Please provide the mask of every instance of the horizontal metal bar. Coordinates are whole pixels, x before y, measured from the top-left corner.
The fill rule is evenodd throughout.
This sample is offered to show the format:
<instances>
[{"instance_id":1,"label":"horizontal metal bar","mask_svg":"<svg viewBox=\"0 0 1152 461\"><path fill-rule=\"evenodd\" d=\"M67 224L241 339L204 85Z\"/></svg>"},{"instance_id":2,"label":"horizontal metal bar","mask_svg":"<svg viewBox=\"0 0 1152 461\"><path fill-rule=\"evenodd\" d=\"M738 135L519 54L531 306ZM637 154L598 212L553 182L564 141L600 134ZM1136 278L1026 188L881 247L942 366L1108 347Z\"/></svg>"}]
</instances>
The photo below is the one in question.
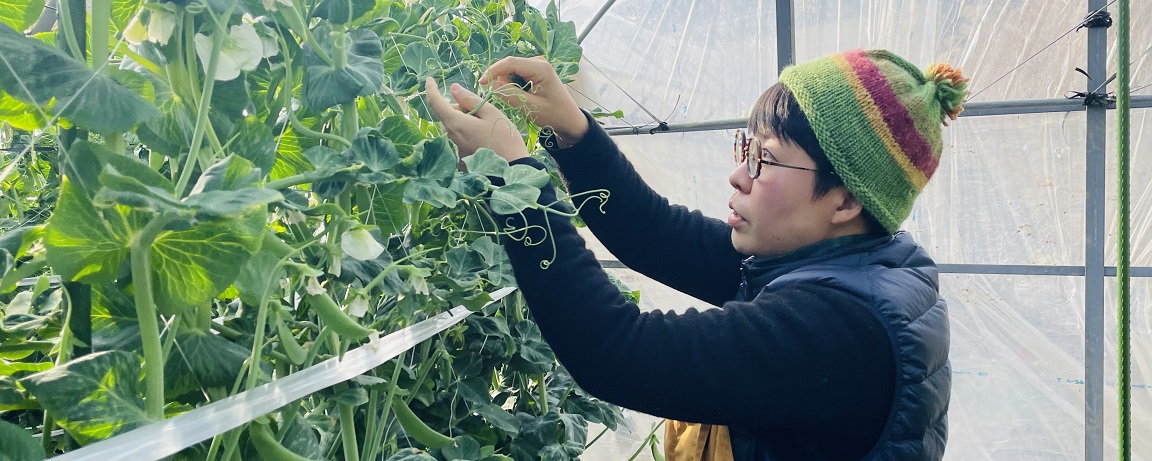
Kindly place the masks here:
<instances>
[{"instance_id":1,"label":"horizontal metal bar","mask_svg":"<svg viewBox=\"0 0 1152 461\"><path fill-rule=\"evenodd\" d=\"M1002 275L1032 275L1055 276L1085 276L1085 266L1020 265L980 264L937 264L940 273L959 274ZM1152 267L1132 267L1131 272L1131 277L1152 277ZM599 260L601 266L607 269L628 269L626 265L617 260ZM1117 271L1115 266L1106 266L1104 272L1106 277L1115 277Z\"/></svg>"},{"instance_id":2,"label":"horizontal metal bar","mask_svg":"<svg viewBox=\"0 0 1152 461\"><path fill-rule=\"evenodd\" d=\"M1083 99L1046 99L1042 100L1031 100L976 102L965 104L965 110L959 115L963 117L1043 113L1064 112L1072 112L1084 110ZM646 127L606 127L607 134L614 136L643 134L676 133L736 129L746 128L748 118L736 118L711 121L674 124L667 124L666 129ZM1131 96L1132 108L1152 108L1152 95ZM1113 110L1116 105L1112 104L1107 107Z\"/></svg>"}]
</instances>

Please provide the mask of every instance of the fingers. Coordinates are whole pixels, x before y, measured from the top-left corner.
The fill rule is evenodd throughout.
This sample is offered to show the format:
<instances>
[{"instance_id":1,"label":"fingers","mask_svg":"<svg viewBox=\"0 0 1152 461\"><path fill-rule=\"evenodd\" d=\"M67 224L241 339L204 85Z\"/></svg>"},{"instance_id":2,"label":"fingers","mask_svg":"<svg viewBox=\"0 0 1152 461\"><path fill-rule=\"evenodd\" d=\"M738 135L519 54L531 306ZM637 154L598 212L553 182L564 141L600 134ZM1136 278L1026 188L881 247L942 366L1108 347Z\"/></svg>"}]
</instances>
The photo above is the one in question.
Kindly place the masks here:
<instances>
[{"instance_id":1,"label":"fingers","mask_svg":"<svg viewBox=\"0 0 1152 461\"><path fill-rule=\"evenodd\" d=\"M452 106L440 93L437 85L434 79L430 77L426 79L425 93L429 109L443 122L458 118L464 114Z\"/></svg>"},{"instance_id":2,"label":"fingers","mask_svg":"<svg viewBox=\"0 0 1152 461\"><path fill-rule=\"evenodd\" d=\"M491 84L497 88L501 88L508 83L513 83L510 76L514 74L530 82L539 83L548 80L555 72L550 63L542 55L533 58L513 57L503 58L492 65L479 81L480 84Z\"/></svg>"},{"instance_id":3,"label":"fingers","mask_svg":"<svg viewBox=\"0 0 1152 461\"><path fill-rule=\"evenodd\" d=\"M453 84L450 89L452 95L459 105L461 111L472 114L482 119L486 119L503 118L503 113L497 108L473 92L464 88L458 84Z\"/></svg>"}]
</instances>

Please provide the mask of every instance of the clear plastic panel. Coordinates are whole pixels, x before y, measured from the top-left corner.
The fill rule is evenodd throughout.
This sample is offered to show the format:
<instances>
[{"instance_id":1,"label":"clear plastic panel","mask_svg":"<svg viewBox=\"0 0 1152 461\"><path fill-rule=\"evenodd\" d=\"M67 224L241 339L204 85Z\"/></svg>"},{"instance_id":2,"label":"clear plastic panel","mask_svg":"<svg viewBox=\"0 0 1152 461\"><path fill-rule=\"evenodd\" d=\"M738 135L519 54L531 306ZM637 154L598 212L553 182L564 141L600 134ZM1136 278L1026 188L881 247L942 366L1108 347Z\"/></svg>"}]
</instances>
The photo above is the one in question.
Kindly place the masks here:
<instances>
[{"instance_id":1,"label":"clear plastic panel","mask_svg":"<svg viewBox=\"0 0 1152 461\"><path fill-rule=\"evenodd\" d=\"M940 166L916 203L912 213L904 225L939 263L993 264L1079 265L1084 262L1085 143L1085 113L990 116L962 118L943 129L945 147Z\"/></svg>"},{"instance_id":2,"label":"clear plastic panel","mask_svg":"<svg viewBox=\"0 0 1152 461\"><path fill-rule=\"evenodd\" d=\"M1152 405L1152 278L1133 278L1130 288L1131 310L1129 319L1131 348L1131 366L1130 371L1131 383L1130 396L1132 448L1135 460L1152 461ZM1115 434L1118 434L1118 358L1117 287L1114 279L1110 279L1106 288L1106 308L1108 312L1106 317L1105 382L1105 434L1107 459L1118 458Z\"/></svg>"},{"instance_id":3,"label":"clear plastic panel","mask_svg":"<svg viewBox=\"0 0 1152 461\"><path fill-rule=\"evenodd\" d=\"M661 121L671 123L709 121L743 116L762 91L775 81L777 72L776 56L775 0L712 2L697 0L675 0L660 2L619 0L611 7L583 42L584 56L578 83L571 85L582 107L604 107L607 111L624 110L624 121L613 121L614 125L652 126ZM560 2L561 11L573 10L579 32L602 2Z\"/></svg>"},{"instance_id":4,"label":"clear plastic panel","mask_svg":"<svg viewBox=\"0 0 1152 461\"><path fill-rule=\"evenodd\" d=\"M1152 109L1134 109L1131 113L1132 131L1130 153L1130 253L1132 266L1152 267L1152 180L1152 140ZM1116 153L1117 141L1115 132L1116 122L1116 112L1110 112L1108 120L1109 132L1107 155L1108 156L1106 214L1108 220L1106 244L1106 263L1111 266L1116 264L1119 216L1117 215L1118 195L1117 189L1118 169Z\"/></svg>"},{"instance_id":5,"label":"clear plastic panel","mask_svg":"<svg viewBox=\"0 0 1152 461\"><path fill-rule=\"evenodd\" d=\"M941 277L942 292L949 303L951 324L951 358L953 369L953 389L949 416L950 432L946 460L1079 460L1084 458L1083 363L1083 281L1080 277L957 275L946 274Z\"/></svg>"},{"instance_id":6,"label":"clear plastic panel","mask_svg":"<svg viewBox=\"0 0 1152 461\"><path fill-rule=\"evenodd\" d=\"M979 0L960 2L949 0L910 1L906 0L876 0L865 2L821 0L796 0L796 37L798 62L848 49L861 48L883 48L891 50L923 68L934 62L947 62L963 69L965 74L973 79L971 86L976 101L1060 98L1069 90L1083 91L1087 84L1085 77L1075 71L1075 67L1086 67L1086 31L1073 32L1056 41L1063 35L1076 27L1088 12L1085 1L1053 2L1049 0ZM1049 48L1025 63L1028 58L1050 44ZM1024 65L1009 74L1019 63Z\"/></svg>"},{"instance_id":7,"label":"clear plastic panel","mask_svg":"<svg viewBox=\"0 0 1152 461\"><path fill-rule=\"evenodd\" d=\"M618 136L613 139L642 176L652 188L675 204L679 204L695 210L700 210L707 216L723 219L730 213L727 203L733 191L728 179L729 174L736 168L732 154L734 130L718 130L714 131L648 135Z\"/></svg>"}]
</instances>

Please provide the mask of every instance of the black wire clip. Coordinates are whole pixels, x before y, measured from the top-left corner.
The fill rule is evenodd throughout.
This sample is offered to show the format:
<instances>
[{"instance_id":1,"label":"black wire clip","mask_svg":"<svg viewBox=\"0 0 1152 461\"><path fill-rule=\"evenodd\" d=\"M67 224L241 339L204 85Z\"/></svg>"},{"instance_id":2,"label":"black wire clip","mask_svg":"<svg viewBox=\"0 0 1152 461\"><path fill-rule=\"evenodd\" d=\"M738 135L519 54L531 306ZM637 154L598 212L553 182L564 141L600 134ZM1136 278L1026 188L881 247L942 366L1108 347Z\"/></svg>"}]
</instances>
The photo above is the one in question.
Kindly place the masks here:
<instances>
[{"instance_id":1,"label":"black wire clip","mask_svg":"<svg viewBox=\"0 0 1152 461\"><path fill-rule=\"evenodd\" d=\"M1109 12L1105 10L1100 11L1088 15L1076 30L1077 31L1084 28L1108 28L1113 24L1113 20Z\"/></svg>"},{"instance_id":2,"label":"black wire clip","mask_svg":"<svg viewBox=\"0 0 1152 461\"><path fill-rule=\"evenodd\" d=\"M1065 95L1067 99L1071 99L1084 98L1084 106L1106 106L1116 103L1116 97L1114 92L1100 92L1100 88L1101 90L1115 79L1115 74L1102 84L1093 92L1069 92ZM1086 76L1092 81L1091 75L1077 66L1074 70Z\"/></svg>"}]
</instances>

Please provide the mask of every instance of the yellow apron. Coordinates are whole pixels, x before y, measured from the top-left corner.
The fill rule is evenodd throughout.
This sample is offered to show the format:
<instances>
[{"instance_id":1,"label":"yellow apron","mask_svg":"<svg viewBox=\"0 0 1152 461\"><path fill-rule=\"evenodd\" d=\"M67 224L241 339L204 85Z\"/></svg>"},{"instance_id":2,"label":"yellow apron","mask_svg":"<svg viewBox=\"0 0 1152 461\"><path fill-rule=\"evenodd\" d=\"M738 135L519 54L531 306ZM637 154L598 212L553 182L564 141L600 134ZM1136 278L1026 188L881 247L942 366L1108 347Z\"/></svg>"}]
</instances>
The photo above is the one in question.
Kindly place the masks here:
<instances>
[{"instance_id":1,"label":"yellow apron","mask_svg":"<svg viewBox=\"0 0 1152 461\"><path fill-rule=\"evenodd\" d=\"M666 461L733 461L732 449L727 426L680 422L670 419L665 421L665 434L664 445Z\"/></svg>"}]
</instances>

